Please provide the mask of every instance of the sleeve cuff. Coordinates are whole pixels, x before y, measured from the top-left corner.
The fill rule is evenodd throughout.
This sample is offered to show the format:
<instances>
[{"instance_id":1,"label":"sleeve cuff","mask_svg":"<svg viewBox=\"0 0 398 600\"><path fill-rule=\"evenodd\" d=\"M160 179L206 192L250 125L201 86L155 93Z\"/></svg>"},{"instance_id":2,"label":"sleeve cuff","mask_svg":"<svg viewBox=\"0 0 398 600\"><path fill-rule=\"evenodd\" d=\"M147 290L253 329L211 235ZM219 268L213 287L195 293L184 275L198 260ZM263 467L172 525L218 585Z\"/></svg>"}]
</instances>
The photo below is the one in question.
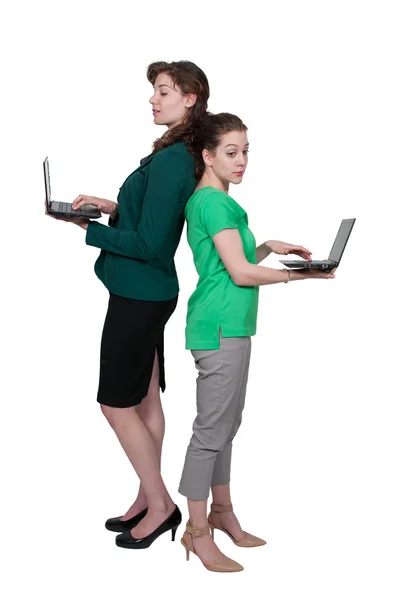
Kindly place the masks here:
<instances>
[{"instance_id":1,"label":"sleeve cuff","mask_svg":"<svg viewBox=\"0 0 398 600\"><path fill-rule=\"evenodd\" d=\"M238 224L235 222L231 222L229 223L225 223L219 224L219 225L212 228L211 231L209 229L209 234L212 239L215 235L226 229L238 229Z\"/></svg>"},{"instance_id":2,"label":"sleeve cuff","mask_svg":"<svg viewBox=\"0 0 398 600\"><path fill-rule=\"evenodd\" d=\"M86 234L85 239L86 244L92 246L96 246L95 241L95 233L96 227L97 229L99 225L98 223L94 221L90 221L86 230Z\"/></svg>"}]
</instances>

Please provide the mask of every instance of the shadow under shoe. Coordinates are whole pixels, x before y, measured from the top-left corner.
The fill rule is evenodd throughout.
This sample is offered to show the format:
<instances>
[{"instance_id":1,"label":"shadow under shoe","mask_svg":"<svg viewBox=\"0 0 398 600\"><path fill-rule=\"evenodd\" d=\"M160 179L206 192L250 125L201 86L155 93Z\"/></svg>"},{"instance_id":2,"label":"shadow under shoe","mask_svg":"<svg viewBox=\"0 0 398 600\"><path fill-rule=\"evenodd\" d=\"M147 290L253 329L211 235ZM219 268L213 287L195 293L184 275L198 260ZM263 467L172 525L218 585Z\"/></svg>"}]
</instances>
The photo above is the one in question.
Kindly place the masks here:
<instances>
[{"instance_id":1,"label":"shadow under shoe","mask_svg":"<svg viewBox=\"0 0 398 600\"><path fill-rule=\"evenodd\" d=\"M208 518L209 525L213 539L214 541L214 530L217 529L227 534L234 543L236 545L240 547L256 547L265 545L266 541L262 539L244 531L243 536L238 542L232 535L232 534L222 527L220 514L222 513L233 512L232 504L224 505L216 504L212 503L210 508L211 508Z\"/></svg>"},{"instance_id":2,"label":"shadow under shoe","mask_svg":"<svg viewBox=\"0 0 398 600\"><path fill-rule=\"evenodd\" d=\"M209 527L208 525L202 528L197 528L192 526L190 520L188 520L185 531L181 540L181 542L186 551L186 559L188 562L190 553L191 552L199 558L206 569L215 572L238 572L243 570L243 566L223 554L222 558L219 562L207 563L202 560L197 554L194 548L193 542L193 538L202 537L205 535L210 535Z\"/></svg>"}]
</instances>

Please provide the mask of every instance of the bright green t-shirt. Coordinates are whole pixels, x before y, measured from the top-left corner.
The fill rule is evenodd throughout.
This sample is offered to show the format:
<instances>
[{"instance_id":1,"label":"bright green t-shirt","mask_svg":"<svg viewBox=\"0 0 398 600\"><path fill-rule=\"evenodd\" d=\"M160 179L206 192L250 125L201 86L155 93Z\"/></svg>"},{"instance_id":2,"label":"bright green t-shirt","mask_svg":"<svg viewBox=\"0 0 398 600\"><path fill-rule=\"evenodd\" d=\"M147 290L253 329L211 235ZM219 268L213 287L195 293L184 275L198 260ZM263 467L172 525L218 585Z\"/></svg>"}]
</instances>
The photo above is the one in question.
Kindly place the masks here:
<instances>
[{"instance_id":1,"label":"bright green t-shirt","mask_svg":"<svg viewBox=\"0 0 398 600\"><path fill-rule=\"evenodd\" d=\"M185 208L185 215L187 222L187 239L192 251L195 265L199 278L196 289L189 299L186 326L186 348L194 350L220 349L219 338L220 328L223 337L255 336L256 328L259 286L244 287L236 285L223 264L212 238L219 232L225 229L238 229L241 236L245 255L249 263L256 264L256 244L254 236L249 228L247 215L243 208L226 193L213 187L203 187L192 194Z\"/></svg>"}]
</instances>

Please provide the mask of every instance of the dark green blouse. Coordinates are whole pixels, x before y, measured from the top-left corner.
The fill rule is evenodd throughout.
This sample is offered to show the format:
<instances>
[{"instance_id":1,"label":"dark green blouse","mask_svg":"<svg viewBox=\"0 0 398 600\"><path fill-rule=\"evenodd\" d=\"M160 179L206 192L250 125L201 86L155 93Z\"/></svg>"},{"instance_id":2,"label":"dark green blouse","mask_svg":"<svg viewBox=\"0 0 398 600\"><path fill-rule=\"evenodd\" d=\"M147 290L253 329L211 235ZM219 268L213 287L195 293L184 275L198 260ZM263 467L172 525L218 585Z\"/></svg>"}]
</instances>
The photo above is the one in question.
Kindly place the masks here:
<instances>
[{"instance_id":1,"label":"dark green blouse","mask_svg":"<svg viewBox=\"0 0 398 600\"><path fill-rule=\"evenodd\" d=\"M102 249L95 265L95 272L110 292L124 297L142 300L170 300L178 294L179 286L174 261L174 256L180 240L184 223L184 208L197 183L194 174L194 160L188 152L184 143L178 142L144 159L141 164L126 180L121 187L117 198L119 207L116 219L107 226L92 220L87 228L86 244Z\"/></svg>"}]
</instances>

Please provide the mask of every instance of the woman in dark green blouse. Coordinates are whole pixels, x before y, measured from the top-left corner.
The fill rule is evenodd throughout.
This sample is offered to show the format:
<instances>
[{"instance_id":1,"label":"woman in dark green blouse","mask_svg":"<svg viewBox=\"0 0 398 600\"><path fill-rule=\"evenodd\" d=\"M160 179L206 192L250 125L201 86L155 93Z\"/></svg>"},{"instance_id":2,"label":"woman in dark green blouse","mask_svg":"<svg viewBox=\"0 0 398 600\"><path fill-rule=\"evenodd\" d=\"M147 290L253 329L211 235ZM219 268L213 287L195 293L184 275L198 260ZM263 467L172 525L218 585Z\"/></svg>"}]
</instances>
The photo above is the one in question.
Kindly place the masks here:
<instances>
[{"instance_id":1,"label":"woman in dark green blouse","mask_svg":"<svg viewBox=\"0 0 398 600\"><path fill-rule=\"evenodd\" d=\"M90 196L78 196L73 203L74 210L88 204L94 205L110 217L108 226L83 219L74 219L74 223L86 230L86 243L101 250L94 271L110 292L109 305L102 334L98 402L140 479L140 488L135 502L123 516L109 519L104 526L117 533L116 545L127 548L146 548L161 534L171 529L173 540L182 515L168 493L160 473L161 450L164 433L164 417L161 405L159 387L165 391L163 344L165 325L176 307L179 289L174 257L183 230L185 205L196 185L195 162L189 151L193 140L197 120L206 112L209 93L208 81L203 71L189 61L171 63L157 62L148 66L147 77L155 89L151 100L154 123L168 126L165 134L154 143L153 151L123 183L116 202Z\"/></svg>"}]
</instances>

